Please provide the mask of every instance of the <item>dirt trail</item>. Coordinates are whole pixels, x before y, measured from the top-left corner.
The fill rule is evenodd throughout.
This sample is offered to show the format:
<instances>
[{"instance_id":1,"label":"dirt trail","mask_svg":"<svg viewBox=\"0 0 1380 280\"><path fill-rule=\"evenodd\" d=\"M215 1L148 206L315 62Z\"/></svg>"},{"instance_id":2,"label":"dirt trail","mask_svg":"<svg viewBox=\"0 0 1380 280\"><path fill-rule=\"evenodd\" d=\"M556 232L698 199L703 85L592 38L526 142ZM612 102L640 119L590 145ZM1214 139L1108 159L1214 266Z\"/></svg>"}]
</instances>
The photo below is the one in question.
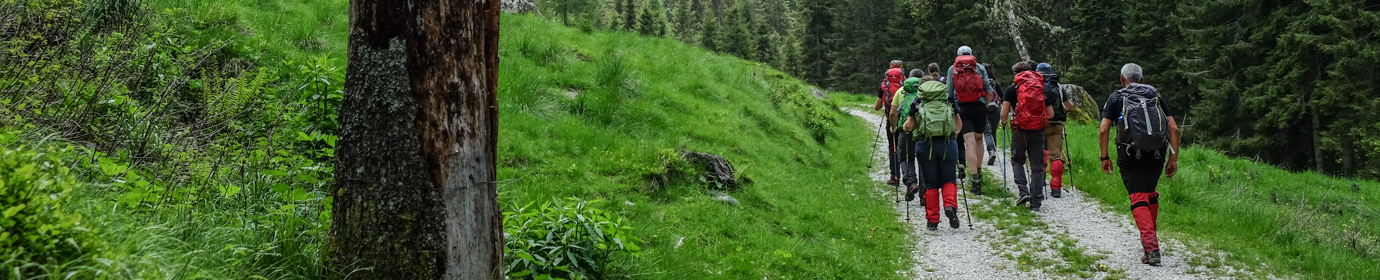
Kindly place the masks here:
<instances>
[{"instance_id":1,"label":"dirt trail","mask_svg":"<svg viewBox=\"0 0 1380 280\"><path fill-rule=\"evenodd\" d=\"M1012 198L993 198L968 194L969 208L978 214L972 217L973 229L969 230L961 191L959 199L960 216L964 225L958 229L948 228L946 218L941 218L940 230L932 232L925 229L924 210L917 202L896 204L895 209L917 238L913 255L917 265L906 273L915 279L1037 279L1090 278L1177 279L1276 278L1272 276L1235 268L1248 266L1225 261L1224 254L1197 246L1190 246L1171 238L1160 236L1164 254L1161 267L1153 267L1140 263L1141 246L1134 225L1124 213L1112 213L1108 211L1124 208L1119 205L1105 207L1089 198L1072 186L1065 186L1063 198L1047 198L1040 213L1008 206L1014 202ZM996 165L984 166L985 170L1007 182L1013 182L1009 160L999 153ZM878 147L871 178L879 182L886 181L888 171L883 147ZM851 108L843 108L846 112L860 117L873 125L882 119L879 115ZM875 195L897 199L897 189L880 183ZM985 189L996 191L1004 186L999 182L986 182ZM1083 172L1078 176L1107 176L1099 173ZM1006 183L1008 191L1015 194L1015 183ZM910 221L904 220L909 209Z\"/></svg>"}]
</instances>

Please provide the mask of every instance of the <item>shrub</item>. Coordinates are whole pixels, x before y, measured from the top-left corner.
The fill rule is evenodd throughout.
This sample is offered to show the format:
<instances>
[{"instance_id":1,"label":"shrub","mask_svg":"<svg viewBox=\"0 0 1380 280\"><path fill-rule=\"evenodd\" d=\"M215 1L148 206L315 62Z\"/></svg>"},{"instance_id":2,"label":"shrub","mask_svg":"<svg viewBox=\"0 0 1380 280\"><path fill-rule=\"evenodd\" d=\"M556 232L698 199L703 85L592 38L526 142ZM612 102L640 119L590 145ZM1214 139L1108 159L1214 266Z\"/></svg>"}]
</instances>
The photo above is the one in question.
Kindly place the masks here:
<instances>
[{"instance_id":1,"label":"shrub","mask_svg":"<svg viewBox=\"0 0 1380 280\"><path fill-rule=\"evenodd\" d=\"M530 203L511 212L505 212L504 227L506 274L514 278L537 278L582 279L586 278L607 279L611 271L610 261L613 254L622 252L636 254L641 249L635 244L642 241L631 234L631 228L621 219L599 210L586 207L591 203L572 198L562 202L548 202L534 208Z\"/></svg>"},{"instance_id":2,"label":"shrub","mask_svg":"<svg viewBox=\"0 0 1380 280\"><path fill-rule=\"evenodd\" d=\"M0 260L17 260L21 263L28 262L62 263L80 256L83 246L90 246L89 232L81 227L81 216L64 211L65 204L70 202L69 196L78 185L74 176L57 156L72 149L50 149L50 153L41 153L21 147L15 149L0 147Z\"/></svg>"}]
</instances>

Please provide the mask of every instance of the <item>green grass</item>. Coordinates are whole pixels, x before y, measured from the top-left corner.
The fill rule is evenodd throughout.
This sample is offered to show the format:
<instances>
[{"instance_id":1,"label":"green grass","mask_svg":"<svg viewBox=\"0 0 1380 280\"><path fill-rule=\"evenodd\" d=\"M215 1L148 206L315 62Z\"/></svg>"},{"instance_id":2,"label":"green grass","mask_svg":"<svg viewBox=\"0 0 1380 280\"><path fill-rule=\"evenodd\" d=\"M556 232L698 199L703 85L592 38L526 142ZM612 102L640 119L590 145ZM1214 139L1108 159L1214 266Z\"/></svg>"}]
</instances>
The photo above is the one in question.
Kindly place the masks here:
<instances>
[{"instance_id":1,"label":"green grass","mask_svg":"<svg viewBox=\"0 0 1380 280\"><path fill-rule=\"evenodd\" d=\"M1205 241L1213 247L1231 253L1230 260L1254 267L1264 262L1277 275L1288 277L1292 275L1314 279L1380 279L1380 223L1375 222L1380 215L1380 184L1370 181L1351 181L1310 172L1296 173L1246 159L1228 157L1216 151L1190 147L1184 149L1179 161L1180 171L1174 178L1161 178L1159 187L1161 208L1159 229L1170 236L1182 236L1197 241ZM1111 176L1102 173L1098 164L1097 127L1089 125L1071 125L1069 131L1073 167L1071 173L1074 185L1119 213L1129 216L1129 201L1119 175Z\"/></svg>"},{"instance_id":2,"label":"green grass","mask_svg":"<svg viewBox=\"0 0 1380 280\"><path fill-rule=\"evenodd\" d=\"M641 37L630 33L585 33L530 16L505 15L502 22L500 80L499 191L506 210L530 203L578 198L625 220L645 243L637 255L619 255L615 277L717 279L772 278L896 279L910 266L908 232L902 227L888 197L876 193L878 184L867 178L871 125L838 111L835 99L814 100L803 83L762 65L662 39ZM131 151L76 149L62 156L86 180L68 207L84 216L88 229L100 233L101 248L86 248L80 257L63 263L27 263L0 259L0 268L24 267L24 278L201 279L249 278L282 279L340 278L336 271L322 275L319 247L329 223L331 160L316 151L328 151L333 137L317 135L291 111L280 117L270 113L272 123L285 122L283 130L240 128L188 142L198 145L160 145L159 157L133 162ZM296 69L304 66L345 67L346 1L244 0L240 1L154 0L155 27L171 27L190 49L230 39L201 73L259 68L280 76L263 92L264 106L282 110L302 101L304 80L324 71ZM664 160L683 149L724 155L751 184L727 192L742 203L731 205L709 199L711 185L680 169L670 169ZM18 130L19 142L34 147L70 145L45 133L47 127L16 118L3 131ZM144 195L159 196L155 199L124 199ZM158 139L186 140L175 135Z\"/></svg>"},{"instance_id":3,"label":"green grass","mask_svg":"<svg viewBox=\"0 0 1380 280\"><path fill-rule=\"evenodd\" d=\"M324 55L333 60L331 67L345 69L348 31L348 0L150 0L145 2L158 12L174 15L175 19L196 29L194 37L202 38L205 44L216 39L237 38L221 52L230 57L236 57L255 65L280 70L285 72L315 57Z\"/></svg>"},{"instance_id":4,"label":"green grass","mask_svg":"<svg viewBox=\"0 0 1380 280\"><path fill-rule=\"evenodd\" d=\"M807 96L804 85L767 67L667 40L642 37L627 33L585 33L530 16L505 15L502 20L500 86L499 180L515 180L500 186L500 200L507 205L572 197L602 201L596 206L631 220L635 233L647 241L640 256L631 259L627 275L650 279L757 279L761 278L890 279L909 265L907 238L887 197L874 196L876 184L867 177L868 147L873 140L870 124L832 109L824 113L837 116L838 124L821 142L813 137L799 108L773 100L771 92L792 88ZM691 180L653 186L649 179L663 165L661 156L683 149L724 155L752 184L728 193L742 203L735 206L711 200L706 184Z\"/></svg>"}]
</instances>

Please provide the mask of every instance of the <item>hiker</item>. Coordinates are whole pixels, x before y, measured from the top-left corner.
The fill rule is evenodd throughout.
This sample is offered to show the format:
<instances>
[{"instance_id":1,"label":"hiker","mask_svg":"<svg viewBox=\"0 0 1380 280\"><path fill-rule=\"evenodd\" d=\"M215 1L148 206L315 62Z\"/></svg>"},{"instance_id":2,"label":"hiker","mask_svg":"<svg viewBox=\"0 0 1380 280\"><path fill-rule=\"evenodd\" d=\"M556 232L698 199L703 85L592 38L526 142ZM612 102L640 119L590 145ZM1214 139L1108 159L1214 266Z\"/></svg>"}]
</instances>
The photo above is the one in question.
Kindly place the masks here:
<instances>
[{"instance_id":1,"label":"hiker","mask_svg":"<svg viewBox=\"0 0 1380 280\"><path fill-rule=\"evenodd\" d=\"M1050 196L1054 198L1061 198L1062 180L1065 163L1065 156L1063 148L1065 129L1064 123L1067 119L1067 111L1074 106L1066 91L1059 86L1059 77L1049 63L1039 63L1036 67L1036 71L1044 78L1044 89L1047 99L1058 105L1053 106L1054 110L1045 129L1046 150L1050 175Z\"/></svg>"},{"instance_id":2,"label":"hiker","mask_svg":"<svg viewBox=\"0 0 1380 280\"><path fill-rule=\"evenodd\" d=\"M960 149L966 165L968 174L972 174L969 180L972 184L971 189L974 194L981 195L982 180L980 170L984 152L984 131L987 116L985 100L992 100L995 92L985 80L988 76L985 68L977 62L969 46L962 46L957 50L958 55L948 72L947 84L950 94L955 96L959 107L964 130L959 133L964 142Z\"/></svg>"},{"instance_id":3,"label":"hiker","mask_svg":"<svg viewBox=\"0 0 1380 280\"><path fill-rule=\"evenodd\" d=\"M929 75L934 76L938 82L942 83L946 83L946 78L939 73L941 69L940 64L933 62L927 66Z\"/></svg>"},{"instance_id":4,"label":"hiker","mask_svg":"<svg viewBox=\"0 0 1380 280\"><path fill-rule=\"evenodd\" d=\"M1117 127L1116 152L1116 163L1130 199L1133 217L1139 230L1144 251L1142 263L1159 266L1161 254L1156 233L1156 223L1159 207L1156 189L1161 172L1170 179L1178 172L1179 130L1168 104L1161 101L1159 92L1152 86L1140 83L1144 77L1142 67L1133 63L1128 63L1121 68L1121 83L1124 88L1116 91L1109 96L1104 106L1099 134L1101 167L1105 174L1111 175L1113 167L1108 148L1109 133L1113 125Z\"/></svg>"},{"instance_id":5,"label":"hiker","mask_svg":"<svg viewBox=\"0 0 1380 280\"><path fill-rule=\"evenodd\" d=\"M989 157L988 161L986 165L991 166L995 164L996 154L997 154L996 131L999 127L1001 96L995 94L993 100L989 100L987 104L987 122L984 133L986 146ZM991 89L1000 89L1002 88L993 73L989 71L987 77L987 81ZM983 63L984 68L991 69L991 64ZM974 190L975 194L980 190Z\"/></svg>"},{"instance_id":6,"label":"hiker","mask_svg":"<svg viewBox=\"0 0 1380 280\"><path fill-rule=\"evenodd\" d=\"M1019 195L1015 205L1028 203L1031 211L1040 211L1044 196L1045 185L1044 160L1045 141L1044 130L1053 109L1053 101L1045 98L1043 77L1033 71L1034 61L1025 61L1016 64L1011 68L1016 74L1013 84L1004 95L1001 116L1011 116L1011 118L1003 118L1002 127L1011 126L1010 134L1012 138L1012 155L1011 162ZM1028 179L1025 167L1026 163L1030 166Z\"/></svg>"},{"instance_id":7,"label":"hiker","mask_svg":"<svg viewBox=\"0 0 1380 280\"><path fill-rule=\"evenodd\" d=\"M926 209L927 229L933 231L938 229L940 208L949 220L949 227L960 228L957 212L957 199L956 195L958 152L956 137L964 125L961 118L957 101L953 95L948 94L947 85L937 81L938 77L928 76L917 81L918 92L913 102L909 103L903 129L911 133L915 141L913 149L915 160L919 165L921 179L925 186L922 198ZM920 188L908 190L906 198L909 201L914 199L915 194L920 193ZM914 85L910 82L916 79L907 80L907 86Z\"/></svg>"},{"instance_id":8,"label":"hiker","mask_svg":"<svg viewBox=\"0 0 1380 280\"><path fill-rule=\"evenodd\" d=\"M916 163L914 157L914 141L910 133L900 132L898 136L898 150L901 173L901 184L906 187L907 201L912 201L919 183L916 172ZM904 106L914 101L918 94L918 87L920 83L920 78L927 75L921 69L912 69L907 80L902 84L904 85L893 94L891 106L896 109L891 112L890 118L899 120L907 118L910 107ZM926 206L922 194L921 206Z\"/></svg>"},{"instance_id":9,"label":"hiker","mask_svg":"<svg viewBox=\"0 0 1380 280\"><path fill-rule=\"evenodd\" d=\"M901 86L901 84L905 78L902 61L893 59L890 63L890 68L884 73L885 77L881 85L877 101L874 107L875 111L883 111L883 115L887 117L887 125L888 155L890 174L887 184L893 186L897 186L900 173L900 168L896 154L898 151L897 135L895 129L898 126L896 120L889 117L894 109L891 105L893 95Z\"/></svg>"}]
</instances>

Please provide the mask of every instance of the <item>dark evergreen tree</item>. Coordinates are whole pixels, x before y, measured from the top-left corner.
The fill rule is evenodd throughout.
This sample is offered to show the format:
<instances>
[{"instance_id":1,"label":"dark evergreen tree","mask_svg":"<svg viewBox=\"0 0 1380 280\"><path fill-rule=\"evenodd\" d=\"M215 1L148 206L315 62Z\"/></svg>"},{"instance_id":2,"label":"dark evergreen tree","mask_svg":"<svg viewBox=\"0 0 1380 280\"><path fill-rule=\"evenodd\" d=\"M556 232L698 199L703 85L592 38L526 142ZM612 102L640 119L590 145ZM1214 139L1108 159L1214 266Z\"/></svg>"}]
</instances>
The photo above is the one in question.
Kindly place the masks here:
<instances>
[{"instance_id":1,"label":"dark evergreen tree","mask_svg":"<svg viewBox=\"0 0 1380 280\"><path fill-rule=\"evenodd\" d=\"M829 78L829 73L833 60L828 56L832 47L830 38L833 33L833 24L834 18L830 12L834 5L833 0L799 0L801 30L799 34L801 54L800 59L801 73L800 77L812 83L821 84Z\"/></svg>"},{"instance_id":2,"label":"dark evergreen tree","mask_svg":"<svg viewBox=\"0 0 1380 280\"><path fill-rule=\"evenodd\" d=\"M1117 36L1121 31L1121 1L1105 0L1075 0L1072 8L1073 38L1069 44L1072 52L1071 62L1062 78L1063 82L1081 85L1096 98L1103 98L1119 87L1119 65L1126 63L1120 61L1117 52L1122 39Z\"/></svg>"},{"instance_id":3,"label":"dark evergreen tree","mask_svg":"<svg viewBox=\"0 0 1380 280\"><path fill-rule=\"evenodd\" d=\"M702 14L701 29L699 41L702 47L712 51L722 51L720 43L720 27L721 25L714 9L706 9Z\"/></svg>"}]
</instances>

